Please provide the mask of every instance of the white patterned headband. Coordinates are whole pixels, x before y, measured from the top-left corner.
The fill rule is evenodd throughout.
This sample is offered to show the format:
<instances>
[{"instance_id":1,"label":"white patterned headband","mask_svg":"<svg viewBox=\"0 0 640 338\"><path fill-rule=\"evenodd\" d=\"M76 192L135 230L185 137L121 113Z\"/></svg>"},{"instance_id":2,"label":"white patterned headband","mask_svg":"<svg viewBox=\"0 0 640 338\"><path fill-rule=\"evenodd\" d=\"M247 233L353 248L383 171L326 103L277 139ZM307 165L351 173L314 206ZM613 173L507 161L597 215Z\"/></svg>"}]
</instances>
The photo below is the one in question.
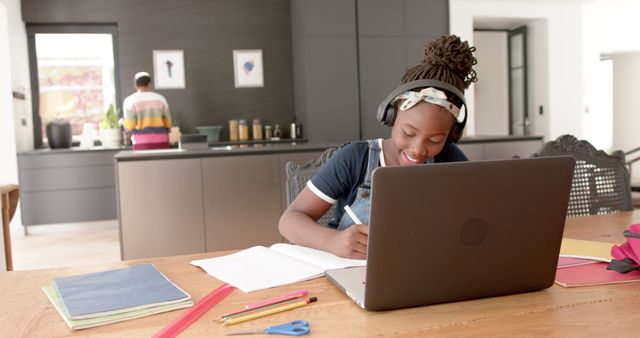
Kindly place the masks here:
<instances>
[{"instance_id":1,"label":"white patterned headband","mask_svg":"<svg viewBox=\"0 0 640 338\"><path fill-rule=\"evenodd\" d=\"M460 108L456 107L453 103L449 102L445 93L442 91L432 87L422 89L420 92L411 91L407 91L397 96L394 100L394 102L400 100L405 100L400 107L400 111L405 111L411 108L421 101L423 101L443 107L448 111L460 122ZM462 115L464 116L464 110Z\"/></svg>"}]
</instances>

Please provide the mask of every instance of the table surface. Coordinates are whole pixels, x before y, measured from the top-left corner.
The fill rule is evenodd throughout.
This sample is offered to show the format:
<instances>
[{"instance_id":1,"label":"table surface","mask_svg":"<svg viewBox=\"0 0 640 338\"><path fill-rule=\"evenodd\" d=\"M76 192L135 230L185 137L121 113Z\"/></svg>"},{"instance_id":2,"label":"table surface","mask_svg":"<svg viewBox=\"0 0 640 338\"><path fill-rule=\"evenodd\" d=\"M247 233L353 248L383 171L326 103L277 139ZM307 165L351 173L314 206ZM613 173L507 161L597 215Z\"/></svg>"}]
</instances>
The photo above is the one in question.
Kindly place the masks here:
<instances>
[{"instance_id":1,"label":"table surface","mask_svg":"<svg viewBox=\"0 0 640 338\"><path fill-rule=\"evenodd\" d=\"M220 315L240 308L246 304L301 289L308 289L311 296L318 296L319 301L298 309L235 325L231 329L261 327L297 319L304 319L310 321L313 336L424 336L428 335L449 336L522 336L526 335L581 336L637 336L640 319L640 284L634 283L573 288L563 288L556 285L544 291L382 312L368 312L360 309L324 277L313 280L246 294L237 289L183 332L181 336L221 336L229 329L214 320ZM0 273L0 291L4 303L0 307L0 336L13 337L33 336L42 337L91 335L96 336L140 337L153 335L184 310L170 312L89 329L73 331L68 328L41 290L44 285L51 285L54 277L126 267L144 262L151 262L176 284L191 294L194 300L198 300L223 283L188 263L192 260L222 255L229 252L199 254L119 262L97 266L9 272ZM620 243L624 241L622 233L629 225L640 221L640 210L618 214L568 218L565 227L565 237Z\"/></svg>"}]
</instances>

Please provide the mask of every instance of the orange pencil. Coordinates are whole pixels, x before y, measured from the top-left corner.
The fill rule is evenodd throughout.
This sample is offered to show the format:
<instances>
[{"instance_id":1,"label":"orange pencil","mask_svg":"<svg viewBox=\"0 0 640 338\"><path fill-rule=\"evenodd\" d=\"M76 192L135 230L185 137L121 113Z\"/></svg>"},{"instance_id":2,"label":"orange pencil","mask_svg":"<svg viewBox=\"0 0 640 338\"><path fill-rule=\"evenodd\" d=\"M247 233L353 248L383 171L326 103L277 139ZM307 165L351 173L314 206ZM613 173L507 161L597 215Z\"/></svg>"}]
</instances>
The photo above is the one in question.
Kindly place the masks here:
<instances>
[{"instance_id":1,"label":"orange pencil","mask_svg":"<svg viewBox=\"0 0 640 338\"><path fill-rule=\"evenodd\" d=\"M317 297L312 297L284 305L271 308L261 311L245 315L246 316L240 316L229 319L223 324L227 325L231 325L254 319L286 311L307 305L309 303L317 301Z\"/></svg>"},{"instance_id":2,"label":"orange pencil","mask_svg":"<svg viewBox=\"0 0 640 338\"><path fill-rule=\"evenodd\" d=\"M303 297L295 298L281 302L276 303L259 307L239 310L234 312L224 314L217 320L223 322L231 318L242 316L254 313L272 308L281 306L295 302L306 299Z\"/></svg>"}]
</instances>

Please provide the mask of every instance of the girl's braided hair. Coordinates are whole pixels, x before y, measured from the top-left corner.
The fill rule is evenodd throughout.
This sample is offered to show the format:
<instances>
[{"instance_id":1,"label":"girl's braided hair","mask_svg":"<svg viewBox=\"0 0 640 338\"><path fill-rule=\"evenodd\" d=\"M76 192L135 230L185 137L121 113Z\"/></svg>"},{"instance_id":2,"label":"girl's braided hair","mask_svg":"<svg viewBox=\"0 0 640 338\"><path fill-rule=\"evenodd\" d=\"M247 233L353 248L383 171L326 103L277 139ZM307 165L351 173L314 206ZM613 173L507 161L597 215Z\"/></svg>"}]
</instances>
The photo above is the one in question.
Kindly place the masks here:
<instances>
[{"instance_id":1,"label":"girl's braided hair","mask_svg":"<svg viewBox=\"0 0 640 338\"><path fill-rule=\"evenodd\" d=\"M462 92L469 87L470 84L477 81L476 71L472 68L478 62L472 53L477 49L474 47L470 47L467 41L462 42L458 36L454 35L446 35L428 43L425 49L425 56L421 63L409 69L402 78L402 84L415 80L426 79L430 79L442 81L451 84L457 88Z\"/></svg>"}]
</instances>

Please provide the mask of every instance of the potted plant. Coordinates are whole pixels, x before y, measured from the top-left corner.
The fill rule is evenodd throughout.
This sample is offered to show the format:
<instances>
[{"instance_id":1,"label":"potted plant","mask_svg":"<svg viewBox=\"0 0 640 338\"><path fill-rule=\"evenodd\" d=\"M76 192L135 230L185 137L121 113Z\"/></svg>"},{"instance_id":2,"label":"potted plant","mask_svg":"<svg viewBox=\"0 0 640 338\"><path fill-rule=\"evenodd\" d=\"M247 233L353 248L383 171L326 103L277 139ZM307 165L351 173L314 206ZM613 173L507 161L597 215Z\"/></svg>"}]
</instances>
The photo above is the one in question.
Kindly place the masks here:
<instances>
[{"instance_id":1,"label":"potted plant","mask_svg":"<svg viewBox=\"0 0 640 338\"><path fill-rule=\"evenodd\" d=\"M121 134L118 122L118 114L114 108L113 104L110 104L109 107L99 125L100 133L100 139L103 147L119 147L121 144Z\"/></svg>"}]
</instances>

